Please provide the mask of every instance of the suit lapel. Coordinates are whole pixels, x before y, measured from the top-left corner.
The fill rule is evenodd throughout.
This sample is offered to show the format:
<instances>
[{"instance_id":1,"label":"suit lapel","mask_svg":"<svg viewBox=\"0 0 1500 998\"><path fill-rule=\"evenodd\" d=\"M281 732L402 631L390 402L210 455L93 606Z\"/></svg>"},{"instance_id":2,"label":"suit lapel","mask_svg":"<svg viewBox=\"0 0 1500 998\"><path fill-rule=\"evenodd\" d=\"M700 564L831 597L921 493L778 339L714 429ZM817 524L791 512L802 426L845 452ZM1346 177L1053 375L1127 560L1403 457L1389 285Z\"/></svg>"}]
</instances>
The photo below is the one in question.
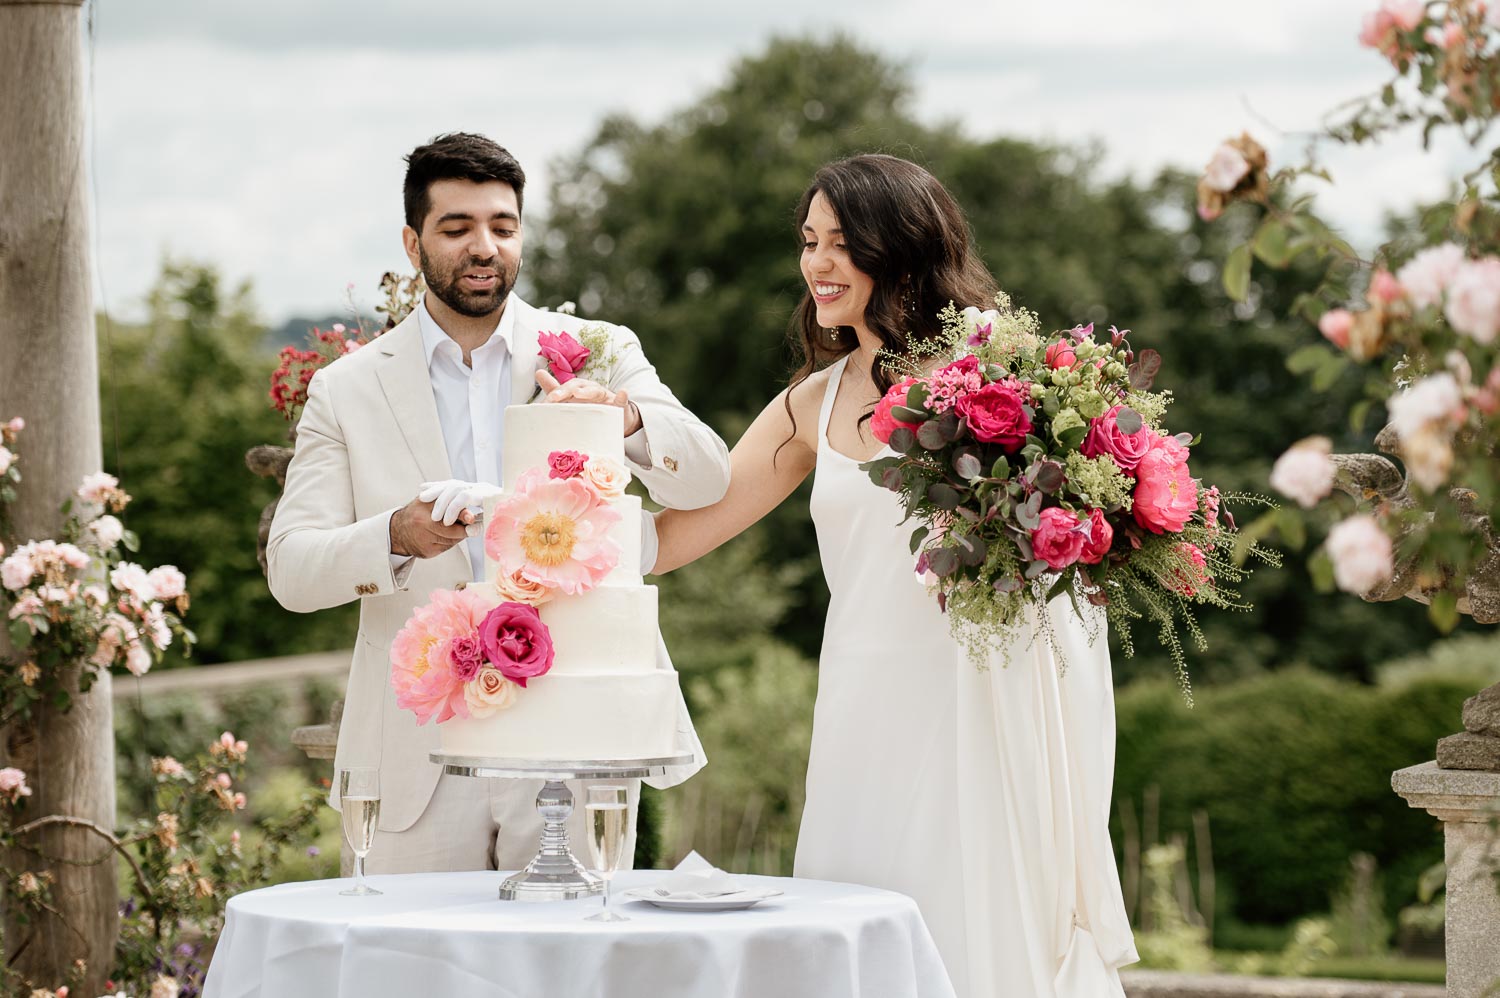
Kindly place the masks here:
<instances>
[{"instance_id":1,"label":"suit lapel","mask_svg":"<svg viewBox=\"0 0 1500 998\"><path fill-rule=\"evenodd\" d=\"M395 328L374 341L384 356L377 372L383 391L405 441L426 481L443 481L452 477L426 361L418 318L413 313Z\"/></svg>"},{"instance_id":2,"label":"suit lapel","mask_svg":"<svg viewBox=\"0 0 1500 998\"><path fill-rule=\"evenodd\" d=\"M507 307L516 309L512 328L511 359L512 392L511 405L527 404L538 389L534 376L538 366L539 325L542 313L513 295Z\"/></svg>"}]
</instances>

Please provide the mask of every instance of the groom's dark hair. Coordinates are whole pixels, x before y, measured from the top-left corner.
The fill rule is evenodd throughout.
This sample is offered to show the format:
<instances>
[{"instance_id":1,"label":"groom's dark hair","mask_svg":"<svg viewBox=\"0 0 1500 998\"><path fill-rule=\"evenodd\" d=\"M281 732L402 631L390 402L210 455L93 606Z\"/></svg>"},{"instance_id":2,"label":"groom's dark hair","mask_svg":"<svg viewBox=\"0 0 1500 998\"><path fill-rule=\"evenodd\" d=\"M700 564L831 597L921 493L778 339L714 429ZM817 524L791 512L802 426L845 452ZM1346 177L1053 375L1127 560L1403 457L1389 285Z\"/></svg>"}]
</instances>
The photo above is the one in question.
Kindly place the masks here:
<instances>
[{"instance_id":1,"label":"groom's dark hair","mask_svg":"<svg viewBox=\"0 0 1500 998\"><path fill-rule=\"evenodd\" d=\"M478 134L457 132L440 135L414 150L406 157L407 167L404 183L404 206L406 223L419 233L431 207L430 184L441 180L460 179L478 183L497 181L510 185L515 191L518 209L522 206L525 175L519 163L511 153L493 141Z\"/></svg>"}]
</instances>

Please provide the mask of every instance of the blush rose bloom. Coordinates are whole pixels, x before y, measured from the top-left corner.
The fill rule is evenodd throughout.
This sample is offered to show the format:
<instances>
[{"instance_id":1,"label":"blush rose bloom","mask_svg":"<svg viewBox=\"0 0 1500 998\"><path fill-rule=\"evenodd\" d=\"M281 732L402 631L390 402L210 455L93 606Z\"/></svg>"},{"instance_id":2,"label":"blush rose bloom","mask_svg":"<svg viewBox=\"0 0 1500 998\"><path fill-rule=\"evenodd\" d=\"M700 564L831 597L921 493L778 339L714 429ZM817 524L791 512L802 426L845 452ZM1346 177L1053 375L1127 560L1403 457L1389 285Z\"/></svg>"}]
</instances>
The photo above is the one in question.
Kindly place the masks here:
<instances>
[{"instance_id":1,"label":"blush rose bloom","mask_svg":"<svg viewBox=\"0 0 1500 998\"><path fill-rule=\"evenodd\" d=\"M114 516L105 514L95 519L88 524L86 529L102 550L112 550L123 538L124 529L120 520Z\"/></svg>"},{"instance_id":2,"label":"blush rose bloom","mask_svg":"<svg viewBox=\"0 0 1500 998\"><path fill-rule=\"evenodd\" d=\"M0 794L13 802L22 797L32 795L32 790L25 784L25 771L12 767L6 767L0 770Z\"/></svg>"},{"instance_id":3,"label":"blush rose bloom","mask_svg":"<svg viewBox=\"0 0 1500 998\"><path fill-rule=\"evenodd\" d=\"M80 499L95 504L103 504L118 486L118 479L102 471L85 476L77 492Z\"/></svg>"},{"instance_id":4,"label":"blush rose bloom","mask_svg":"<svg viewBox=\"0 0 1500 998\"><path fill-rule=\"evenodd\" d=\"M566 332L558 334L543 331L538 338L540 356L547 362L550 373L558 382L563 383L571 380L580 373L589 360L591 351Z\"/></svg>"},{"instance_id":5,"label":"blush rose bloom","mask_svg":"<svg viewBox=\"0 0 1500 998\"><path fill-rule=\"evenodd\" d=\"M1216 148L1203 174L1204 183L1212 190L1222 193L1228 193L1234 190L1250 171L1250 163L1238 149L1226 142Z\"/></svg>"},{"instance_id":6,"label":"blush rose bloom","mask_svg":"<svg viewBox=\"0 0 1500 998\"><path fill-rule=\"evenodd\" d=\"M1342 350L1348 348L1354 323L1354 314L1347 309L1338 308L1327 311L1318 321L1318 330L1331 343Z\"/></svg>"},{"instance_id":7,"label":"blush rose bloom","mask_svg":"<svg viewBox=\"0 0 1500 998\"><path fill-rule=\"evenodd\" d=\"M166 601L174 600L186 595L186 580L184 574L173 565L163 565L148 572L148 578L157 598Z\"/></svg>"},{"instance_id":8,"label":"blush rose bloom","mask_svg":"<svg viewBox=\"0 0 1500 998\"><path fill-rule=\"evenodd\" d=\"M586 455L572 450L550 452L548 457L549 469L549 477L555 479L568 479L578 476L583 470L588 459Z\"/></svg>"},{"instance_id":9,"label":"blush rose bloom","mask_svg":"<svg viewBox=\"0 0 1500 998\"><path fill-rule=\"evenodd\" d=\"M911 376L893 385L877 404L871 418L871 433L880 443L888 443L893 432L898 428L905 428L915 432L919 424L901 422L891 417L891 411L895 406L905 406L908 390L920 380Z\"/></svg>"},{"instance_id":10,"label":"blush rose bloom","mask_svg":"<svg viewBox=\"0 0 1500 998\"><path fill-rule=\"evenodd\" d=\"M1395 273L1408 298L1418 307L1425 307L1439 304L1448 286L1466 260L1463 248L1451 242L1423 249Z\"/></svg>"},{"instance_id":11,"label":"blush rose bloom","mask_svg":"<svg viewBox=\"0 0 1500 998\"><path fill-rule=\"evenodd\" d=\"M1108 454L1125 474L1134 474L1143 457L1150 451L1153 442L1157 435L1144 424L1134 434L1125 434L1117 425L1118 414L1125 406L1115 405L1102 415L1090 421L1089 429L1079 449L1084 456L1094 458Z\"/></svg>"},{"instance_id":12,"label":"blush rose bloom","mask_svg":"<svg viewBox=\"0 0 1500 998\"><path fill-rule=\"evenodd\" d=\"M998 444L1007 454L1019 451L1032 427L1031 419L1026 412L1019 388L1009 383L995 382L986 385L958 399L955 409L978 441Z\"/></svg>"},{"instance_id":13,"label":"blush rose bloom","mask_svg":"<svg viewBox=\"0 0 1500 998\"><path fill-rule=\"evenodd\" d=\"M1046 562L1050 569L1058 570L1068 567L1078 561L1089 538L1088 530L1079 528L1083 522L1076 514L1058 507L1050 507L1041 511L1041 522L1031 533L1032 546L1037 559Z\"/></svg>"},{"instance_id":14,"label":"blush rose bloom","mask_svg":"<svg viewBox=\"0 0 1500 998\"><path fill-rule=\"evenodd\" d=\"M1455 330L1485 345L1492 343L1500 329L1500 260L1493 256L1461 265L1449 285L1444 313Z\"/></svg>"},{"instance_id":15,"label":"blush rose bloom","mask_svg":"<svg viewBox=\"0 0 1500 998\"><path fill-rule=\"evenodd\" d=\"M624 466L610 458L601 457L587 459L580 476L595 488L604 499L614 499L624 495L632 476Z\"/></svg>"},{"instance_id":16,"label":"blush rose bloom","mask_svg":"<svg viewBox=\"0 0 1500 998\"><path fill-rule=\"evenodd\" d=\"M555 654L550 633L534 607L518 603L502 603L488 613L479 628L479 638L483 645L485 657L504 676L524 688L528 679L547 674L553 665Z\"/></svg>"},{"instance_id":17,"label":"blush rose bloom","mask_svg":"<svg viewBox=\"0 0 1500 998\"><path fill-rule=\"evenodd\" d=\"M1339 588L1353 594L1364 595L1390 579L1394 571L1392 541L1373 517L1367 514L1358 514L1336 525L1329 533L1325 548L1333 565L1335 581Z\"/></svg>"},{"instance_id":18,"label":"blush rose bloom","mask_svg":"<svg viewBox=\"0 0 1500 998\"><path fill-rule=\"evenodd\" d=\"M1079 558L1079 562L1092 565L1102 562L1112 547L1114 531L1101 509L1091 509L1089 513L1090 528Z\"/></svg>"},{"instance_id":19,"label":"blush rose bloom","mask_svg":"<svg viewBox=\"0 0 1500 998\"><path fill-rule=\"evenodd\" d=\"M1185 448L1170 437L1158 437L1154 445L1137 466L1137 484L1133 494L1133 515L1137 523L1154 533L1180 532L1197 509L1197 483L1192 479L1187 463L1178 452L1185 454Z\"/></svg>"},{"instance_id":20,"label":"blush rose bloom","mask_svg":"<svg viewBox=\"0 0 1500 998\"><path fill-rule=\"evenodd\" d=\"M1273 467L1269 480L1271 486L1279 492L1293 499L1302 507L1310 509L1331 493L1335 478L1336 468L1330 457L1331 443L1328 437L1316 436L1299 442L1278 458Z\"/></svg>"},{"instance_id":21,"label":"blush rose bloom","mask_svg":"<svg viewBox=\"0 0 1500 998\"><path fill-rule=\"evenodd\" d=\"M518 697L519 685L506 678L498 669L486 667L464 686L464 695L469 714L474 717L486 717L514 705Z\"/></svg>"},{"instance_id":22,"label":"blush rose bloom","mask_svg":"<svg viewBox=\"0 0 1500 998\"><path fill-rule=\"evenodd\" d=\"M554 591L547 586L531 581L518 571L510 574L498 573L495 580L495 588L503 601L522 603L533 606L539 606L551 599Z\"/></svg>"}]
</instances>

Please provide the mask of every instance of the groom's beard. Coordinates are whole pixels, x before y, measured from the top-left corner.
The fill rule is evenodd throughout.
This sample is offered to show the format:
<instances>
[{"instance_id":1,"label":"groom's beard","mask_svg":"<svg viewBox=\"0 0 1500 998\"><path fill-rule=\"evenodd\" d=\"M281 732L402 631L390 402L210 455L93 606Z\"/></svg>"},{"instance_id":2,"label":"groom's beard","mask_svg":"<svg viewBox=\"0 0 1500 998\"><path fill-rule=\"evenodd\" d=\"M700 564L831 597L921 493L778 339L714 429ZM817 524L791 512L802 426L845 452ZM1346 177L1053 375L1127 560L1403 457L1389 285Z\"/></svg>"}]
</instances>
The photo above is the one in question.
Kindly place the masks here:
<instances>
[{"instance_id":1,"label":"groom's beard","mask_svg":"<svg viewBox=\"0 0 1500 998\"><path fill-rule=\"evenodd\" d=\"M469 257L463 263L446 270L439 269L427 254L424 247L419 246L419 263L428 288L439 300L459 314L473 318L481 318L492 314L500 308L514 287L517 276L516 271L507 269L499 256L486 260ZM494 289L486 292L472 292L464 290L459 283L463 273L476 268L493 269L498 276Z\"/></svg>"}]
</instances>

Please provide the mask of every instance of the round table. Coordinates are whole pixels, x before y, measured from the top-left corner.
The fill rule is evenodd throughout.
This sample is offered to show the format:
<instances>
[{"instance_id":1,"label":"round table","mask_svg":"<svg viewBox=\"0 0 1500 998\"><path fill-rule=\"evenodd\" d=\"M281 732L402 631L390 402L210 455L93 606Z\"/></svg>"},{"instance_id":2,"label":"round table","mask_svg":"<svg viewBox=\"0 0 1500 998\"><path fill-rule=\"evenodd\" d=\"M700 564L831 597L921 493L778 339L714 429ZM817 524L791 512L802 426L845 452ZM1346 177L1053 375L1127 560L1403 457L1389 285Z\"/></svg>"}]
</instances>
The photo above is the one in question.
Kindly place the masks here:
<instances>
[{"instance_id":1,"label":"round table","mask_svg":"<svg viewBox=\"0 0 1500 998\"><path fill-rule=\"evenodd\" d=\"M382 896L346 897L337 893L352 882L332 880L282 884L233 897L205 985L204 998L409 998L414 995L462 998L539 998L545 996L620 998L954 998L934 943L910 897L878 889L817 881L744 876L747 886L780 888L785 894L747 910L715 913L669 911L619 897L619 892L663 879L664 871L625 871L615 877L613 906L632 920L620 924L585 921L601 907L599 899L534 903L498 901L497 890L507 873L485 872L368 876Z\"/></svg>"}]
</instances>

